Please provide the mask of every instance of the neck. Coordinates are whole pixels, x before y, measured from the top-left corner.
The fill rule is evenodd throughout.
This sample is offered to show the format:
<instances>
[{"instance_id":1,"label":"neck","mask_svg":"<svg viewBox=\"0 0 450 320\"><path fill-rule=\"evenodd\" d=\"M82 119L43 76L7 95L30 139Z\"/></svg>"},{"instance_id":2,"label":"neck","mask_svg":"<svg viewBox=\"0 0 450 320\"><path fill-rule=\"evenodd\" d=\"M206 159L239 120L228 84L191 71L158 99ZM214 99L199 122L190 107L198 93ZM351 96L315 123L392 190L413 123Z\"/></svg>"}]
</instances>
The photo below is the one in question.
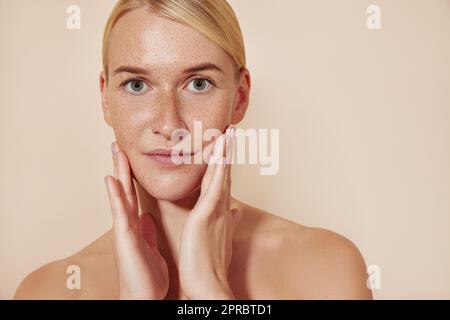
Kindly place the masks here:
<instances>
[{"instance_id":1,"label":"neck","mask_svg":"<svg viewBox=\"0 0 450 320\"><path fill-rule=\"evenodd\" d=\"M200 195L200 188L199 188L182 200L172 201L156 199L149 194L140 184L135 182L140 210L140 214L151 214L156 225L157 231L157 240L159 251L168 263L178 266L178 261L180 240L185 221L191 211L195 205Z\"/></svg>"},{"instance_id":2,"label":"neck","mask_svg":"<svg viewBox=\"0 0 450 320\"><path fill-rule=\"evenodd\" d=\"M135 183L139 204L140 214L151 214L156 225L157 233L157 243L160 252L167 264L170 278L170 285L167 297L173 299L187 299L182 292L179 282L178 265L180 242L184 224L188 216L197 202L200 195L200 187L184 199L176 201L169 201L156 199L149 194L136 180ZM237 200L231 197L231 207L240 207L242 209Z\"/></svg>"}]
</instances>

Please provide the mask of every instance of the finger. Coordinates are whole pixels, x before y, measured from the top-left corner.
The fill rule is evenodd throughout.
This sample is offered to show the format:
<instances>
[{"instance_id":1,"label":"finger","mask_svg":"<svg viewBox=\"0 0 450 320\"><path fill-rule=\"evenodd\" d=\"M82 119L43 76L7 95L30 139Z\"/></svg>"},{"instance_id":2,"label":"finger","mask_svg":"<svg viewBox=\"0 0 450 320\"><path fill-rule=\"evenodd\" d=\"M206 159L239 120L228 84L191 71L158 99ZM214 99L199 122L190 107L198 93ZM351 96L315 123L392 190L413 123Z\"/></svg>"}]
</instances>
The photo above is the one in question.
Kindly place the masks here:
<instances>
[{"instance_id":1,"label":"finger","mask_svg":"<svg viewBox=\"0 0 450 320\"><path fill-rule=\"evenodd\" d=\"M226 134L221 134L216 140L214 143L213 151L213 155L211 160L213 160L215 164L218 164L221 160L223 157L226 140Z\"/></svg>"},{"instance_id":2,"label":"finger","mask_svg":"<svg viewBox=\"0 0 450 320\"><path fill-rule=\"evenodd\" d=\"M229 190L229 188L231 184L231 166L233 158L234 144L234 128L231 128L231 130L227 132L226 145L226 153L224 156L226 160L226 174L225 185Z\"/></svg>"},{"instance_id":3,"label":"finger","mask_svg":"<svg viewBox=\"0 0 450 320\"><path fill-rule=\"evenodd\" d=\"M150 213L143 213L140 217L140 222L141 230L145 240L151 248L158 249L157 244L157 230L156 225Z\"/></svg>"},{"instance_id":4,"label":"finger","mask_svg":"<svg viewBox=\"0 0 450 320\"><path fill-rule=\"evenodd\" d=\"M111 145L111 149L113 161L114 169L114 177L117 178L117 174L116 157L116 149L117 143L115 142L114 141Z\"/></svg>"},{"instance_id":5,"label":"finger","mask_svg":"<svg viewBox=\"0 0 450 320\"><path fill-rule=\"evenodd\" d=\"M113 221L113 227L115 231L120 232L129 230L130 226L130 221L126 209L125 202L123 196L122 189L119 184L120 182L113 177L109 175L105 177L105 181L108 193L111 210Z\"/></svg>"},{"instance_id":6,"label":"finger","mask_svg":"<svg viewBox=\"0 0 450 320\"><path fill-rule=\"evenodd\" d=\"M222 184L222 192L223 196L225 199L225 207L227 212L230 212L231 192L231 181L230 177L231 171L230 173L231 168L231 164L226 164L225 162L225 175L224 180Z\"/></svg>"},{"instance_id":7,"label":"finger","mask_svg":"<svg viewBox=\"0 0 450 320\"><path fill-rule=\"evenodd\" d=\"M222 197L223 185L224 177L225 179L226 167L225 158L222 158L220 162L216 164L213 175L205 194L205 198L209 201L212 201L213 203L217 203L220 199Z\"/></svg>"},{"instance_id":8,"label":"finger","mask_svg":"<svg viewBox=\"0 0 450 320\"><path fill-rule=\"evenodd\" d=\"M203 148L202 153L203 153L202 157L203 157L202 159L204 163L209 164L210 161L213 154L214 147L215 143L215 141L211 141Z\"/></svg>"},{"instance_id":9,"label":"finger","mask_svg":"<svg viewBox=\"0 0 450 320\"><path fill-rule=\"evenodd\" d=\"M235 128L234 126L230 126L226 131L226 135L227 139L226 138L225 156L227 161L227 165L229 163L233 163L233 158L234 144Z\"/></svg>"},{"instance_id":10,"label":"finger","mask_svg":"<svg viewBox=\"0 0 450 320\"><path fill-rule=\"evenodd\" d=\"M234 208L230 210L230 219L229 219L231 227L231 232L228 233L230 243L232 243L233 235L235 232L237 226L242 216L242 212L237 208Z\"/></svg>"},{"instance_id":11,"label":"finger","mask_svg":"<svg viewBox=\"0 0 450 320\"><path fill-rule=\"evenodd\" d=\"M215 164L210 160L213 156L214 147L214 143L212 143L207 146L208 149L204 151L207 152L209 151L209 156L205 157L207 160L207 168L204 175L202 179L201 188L201 195L205 195L208 186L212 177L212 172L213 174Z\"/></svg>"},{"instance_id":12,"label":"finger","mask_svg":"<svg viewBox=\"0 0 450 320\"><path fill-rule=\"evenodd\" d=\"M209 185L211 181L214 174L215 169L219 160L221 159L220 155L223 148L224 142L223 143L224 137L223 133L215 140L211 147L211 154L208 160L208 166L203 178L202 183L202 187L201 194L204 195L209 187Z\"/></svg>"},{"instance_id":13,"label":"finger","mask_svg":"<svg viewBox=\"0 0 450 320\"><path fill-rule=\"evenodd\" d=\"M229 190L230 190L229 186L231 182L230 177L231 160L227 161L227 157L231 159L232 155L234 139L234 127L229 127L226 131L226 133L220 136L217 142L217 146L214 147L214 157L218 162L213 169L211 180L207 187L205 194L209 194L210 201L217 201L224 195L221 193L225 192L227 211L229 208L230 194Z\"/></svg>"},{"instance_id":14,"label":"finger","mask_svg":"<svg viewBox=\"0 0 450 320\"><path fill-rule=\"evenodd\" d=\"M232 160L234 145L234 128L230 128L232 129L227 133L226 151L225 158L226 162L225 167L225 177L222 185L223 187L223 195L225 198L226 209L228 213L230 210L231 187L231 172Z\"/></svg>"},{"instance_id":15,"label":"finger","mask_svg":"<svg viewBox=\"0 0 450 320\"><path fill-rule=\"evenodd\" d=\"M128 206L130 210L129 211L131 218L136 219L138 216L137 203L137 199L135 187L131 177L130 170L130 166L126 154L122 151L118 145L116 145L117 149L116 150L116 155L117 177L121 183L123 187Z\"/></svg>"}]
</instances>

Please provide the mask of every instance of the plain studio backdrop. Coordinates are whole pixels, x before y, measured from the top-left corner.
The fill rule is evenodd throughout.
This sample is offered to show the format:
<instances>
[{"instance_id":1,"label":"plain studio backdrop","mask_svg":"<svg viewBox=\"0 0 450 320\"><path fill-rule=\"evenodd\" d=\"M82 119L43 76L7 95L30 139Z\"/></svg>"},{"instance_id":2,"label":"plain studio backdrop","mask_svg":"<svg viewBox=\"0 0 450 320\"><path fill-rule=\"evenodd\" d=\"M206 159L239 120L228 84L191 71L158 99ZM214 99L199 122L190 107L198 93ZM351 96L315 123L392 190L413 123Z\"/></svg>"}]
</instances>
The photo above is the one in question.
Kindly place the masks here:
<instances>
[{"instance_id":1,"label":"plain studio backdrop","mask_svg":"<svg viewBox=\"0 0 450 320\"><path fill-rule=\"evenodd\" d=\"M360 249L368 266L378 266L380 288L374 291L374 298L450 298L450 1L444 0L327 0L231 0L243 30L253 86L249 111L240 128L280 129L280 167L277 175L263 176L256 165L236 165L233 170L233 196L272 213L303 224L331 229L351 239ZM103 177L112 172L110 145L114 138L112 130L103 122L97 78L101 69L101 42L104 25L115 1L91 0L0 0L0 110L1 114L0 167L0 298L9 299L24 276L36 268L50 261L67 257L91 242L111 227L111 216ZM69 30L66 25L69 5L78 5L81 11L81 29ZM381 8L381 29L369 30L366 23L370 15L366 11L371 4Z\"/></svg>"}]
</instances>

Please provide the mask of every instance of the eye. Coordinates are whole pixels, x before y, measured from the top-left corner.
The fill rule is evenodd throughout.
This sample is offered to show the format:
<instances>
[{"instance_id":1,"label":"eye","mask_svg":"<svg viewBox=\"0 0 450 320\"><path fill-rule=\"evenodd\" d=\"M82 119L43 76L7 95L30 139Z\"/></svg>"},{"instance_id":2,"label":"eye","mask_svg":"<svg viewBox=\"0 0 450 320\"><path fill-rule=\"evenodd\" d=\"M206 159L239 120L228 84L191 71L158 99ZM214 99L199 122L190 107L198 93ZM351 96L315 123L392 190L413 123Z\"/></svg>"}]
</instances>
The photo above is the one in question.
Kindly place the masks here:
<instances>
[{"instance_id":1,"label":"eye","mask_svg":"<svg viewBox=\"0 0 450 320\"><path fill-rule=\"evenodd\" d=\"M213 85L211 81L205 78L196 78L189 82L187 88L188 86L188 90L194 92L201 92L206 91Z\"/></svg>"},{"instance_id":2,"label":"eye","mask_svg":"<svg viewBox=\"0 0 450 320\"><path fill-rule=\"evenodd\" d=\"M129 92L133 94L138 94L143 92L146 90L147 86L143 80L137 79L132 79L134 80L130 80L125 83L125 89Z\"/></svg>"}]
</instances>

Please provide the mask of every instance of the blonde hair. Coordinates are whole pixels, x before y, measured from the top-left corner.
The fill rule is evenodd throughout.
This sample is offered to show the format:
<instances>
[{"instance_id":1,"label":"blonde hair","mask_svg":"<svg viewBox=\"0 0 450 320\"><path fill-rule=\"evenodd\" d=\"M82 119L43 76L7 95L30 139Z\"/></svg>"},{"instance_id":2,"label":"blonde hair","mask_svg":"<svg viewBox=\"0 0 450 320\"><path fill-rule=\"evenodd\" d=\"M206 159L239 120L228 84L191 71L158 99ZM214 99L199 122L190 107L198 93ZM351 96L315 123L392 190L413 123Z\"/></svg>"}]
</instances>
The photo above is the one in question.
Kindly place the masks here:
<instances>
[{"instance_id":1,"label":"blonde hair","mask_svg":"<svg viewBox=\"0 0 450 320\"><path fill-rule=\"evenodd\" d=\"M119 0L114 7L106 25L103 38L103 46L102 53L103 65L106 75L108 66L107 51L111 31L119 19L126 14L135 9L144 7L148 8L157 15L178 22L191 26L224 49L236 64L237 72L246 66L246 60L244 42L239 23L233 10L226 0Z\"/></svg>"}]
</instances>

